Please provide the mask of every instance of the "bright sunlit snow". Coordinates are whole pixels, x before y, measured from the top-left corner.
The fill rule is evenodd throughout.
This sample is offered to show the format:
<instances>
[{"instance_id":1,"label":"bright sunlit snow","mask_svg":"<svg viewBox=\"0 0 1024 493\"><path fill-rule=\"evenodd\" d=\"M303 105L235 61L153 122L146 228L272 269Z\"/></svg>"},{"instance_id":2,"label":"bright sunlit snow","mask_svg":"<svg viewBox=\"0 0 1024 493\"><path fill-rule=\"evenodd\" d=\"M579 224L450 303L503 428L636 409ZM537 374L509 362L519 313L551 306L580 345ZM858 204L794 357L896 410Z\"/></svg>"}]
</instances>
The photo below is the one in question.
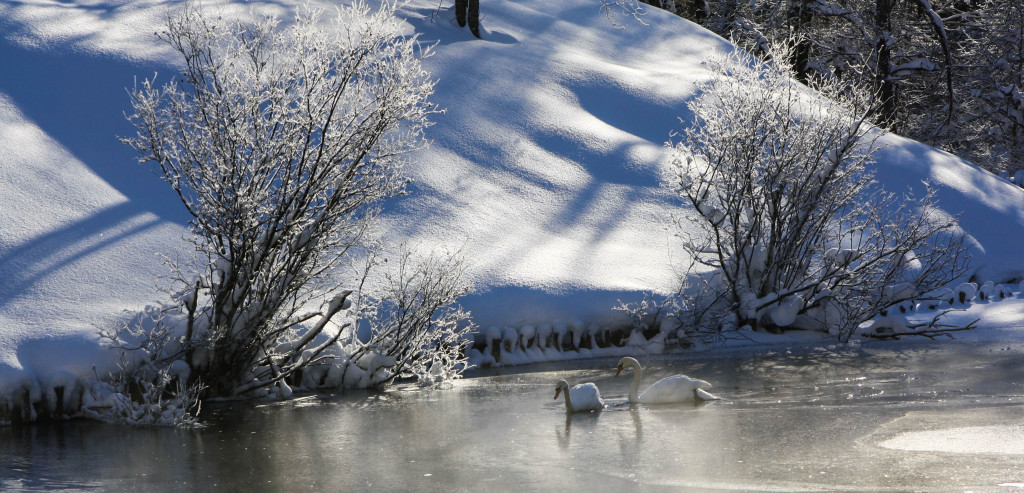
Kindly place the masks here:
<instances>
[{"instance_id":1,"label":"bright sunlit snow","mask_svg":"<svg viewBox=\"0 0 1024 493\"><path fill-rule=\"evenodd\" d=\"M611 24L594 0L498 0L483 2L483 40L456 25L448 2L414 0L401 9L409 32L436 46L426 65L438 80L433 101L444 109L427 133L433 145L415 155L406 170L415 180L409 196L391 204L381 231L392 245L404 241L417 249L460 248L470 262L468 274L480 291L464 301L493 345L501 343L503 328L512 326L517 339L525 326L570 337L569 324L593 331L623 315L610 309L619 300L636 300L642 290L670 290L684 260L668 223L678 204L660 184L667 153L662 145L689 115L685 104L706 75L700 63L712 52L731 49L729 43L682 19L651 9L642 25L624 17ZM174 74L174 59L153 35L176 2L44 1L0 2L0 292L0 394L29 380L41 386L60 370L82 377L109 368L116 356L98 346L96 329L164 297L157 287L166 270L162 256L187 255L182 239L186 217L175 196L115 138L133 131L121 115L129 106L125 88L158 72L162 81ZM891 192L923 191L923 180L938 188L938 215L957 217L972 239L976 282L1018 280L1024 266L1017 239L1024 224L1024 190L943 152L896 136L886 136L876 175ZM983 330L964 336L984 339L986 333L1020 340L1021 300L973 304L962 317L981 317ZM301 2L203 2L229 16L272 12L286 18ZM330 10L333 2L309 2Z\"/></svg>"}]
</instances>

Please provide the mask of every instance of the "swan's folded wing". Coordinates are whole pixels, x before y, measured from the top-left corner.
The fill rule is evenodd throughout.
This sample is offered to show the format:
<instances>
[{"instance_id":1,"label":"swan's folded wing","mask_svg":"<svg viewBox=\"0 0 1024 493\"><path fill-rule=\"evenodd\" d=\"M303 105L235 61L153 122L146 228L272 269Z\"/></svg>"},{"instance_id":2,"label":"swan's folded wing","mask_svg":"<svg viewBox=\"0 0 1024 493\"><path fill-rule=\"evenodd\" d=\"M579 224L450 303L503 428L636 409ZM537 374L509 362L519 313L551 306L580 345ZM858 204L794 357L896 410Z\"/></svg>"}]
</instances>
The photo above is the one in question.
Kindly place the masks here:
<instances>
[{"instance_id":1,"label":"swan's folded wing","mask_svg":"<svg viewBox=\"0 0 1024 493\"><path fill-rule=\"evenodd\" d=\"M644 403L654 404L659 403L667 403L691 401L694 399L694 392L702 381L688 377L684 375L673 375L657 381L639 396L639 400Z\"/></svg>"},{"instance_id":2,"label":"swan's folded wing","mask_svg":"<svg viewBox=\"0 0 1024 493\"><path fill-rule=\"evenodd\" d=\"M598 410L603 409L604 403L597 386L591 382L574 386L571 390L571 398L574 409L579 411L586 410Z\"/></svg>"},{"instance_id":3,"label":"swan's folded wing","mask_svg":"<svg viewBox=\"0 0 1024 493\"><path fill-rule=\"evenodd\" d=\"M721 398L710 393L701 388L695 390L697 398L704 400L721 400Z\"/></svg>"}]
</instances>

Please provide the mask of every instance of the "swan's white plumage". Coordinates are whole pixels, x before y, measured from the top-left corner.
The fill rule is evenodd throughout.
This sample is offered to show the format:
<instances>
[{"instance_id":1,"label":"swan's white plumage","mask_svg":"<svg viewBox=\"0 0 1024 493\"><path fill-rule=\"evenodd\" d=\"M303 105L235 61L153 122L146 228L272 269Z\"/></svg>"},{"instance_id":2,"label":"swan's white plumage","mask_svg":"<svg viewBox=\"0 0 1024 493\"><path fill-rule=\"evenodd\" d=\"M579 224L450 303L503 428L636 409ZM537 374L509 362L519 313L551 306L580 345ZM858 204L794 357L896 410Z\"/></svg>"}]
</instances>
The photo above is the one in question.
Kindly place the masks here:
<instances>
[{"instance_id":1,"label":"swan's white plumage","mask_svg":"<svg viewBox=\"0 0 1024 493\"><path fill-rule=\"evenodd\" d=\"M643 393L638 395L642 376L642 369L638 361L631 357L624 357L619 361L617 375L625 369L629 368L634 370L634 376L629 395L629 403L657 404L720 399L707 391L712 386L709 382L679 374L666 377L656 382L646 389Z\"/></svg>"},{"instance_id":2,"label":"swan's white plumage","mask_svg":"<svg viewBox=\"0 0 1024 493\"><path fill-rule=\"evenodd\" d=\"M564 394L566 409L566 413L571 413L587 411L599 411L604 409L604 402L597 387L594 383L587 383L576 385L570 389L568 383L564 380L560 380L556 386L555 400L557 399L560 393Z\"/></svg>"}]
</instances>

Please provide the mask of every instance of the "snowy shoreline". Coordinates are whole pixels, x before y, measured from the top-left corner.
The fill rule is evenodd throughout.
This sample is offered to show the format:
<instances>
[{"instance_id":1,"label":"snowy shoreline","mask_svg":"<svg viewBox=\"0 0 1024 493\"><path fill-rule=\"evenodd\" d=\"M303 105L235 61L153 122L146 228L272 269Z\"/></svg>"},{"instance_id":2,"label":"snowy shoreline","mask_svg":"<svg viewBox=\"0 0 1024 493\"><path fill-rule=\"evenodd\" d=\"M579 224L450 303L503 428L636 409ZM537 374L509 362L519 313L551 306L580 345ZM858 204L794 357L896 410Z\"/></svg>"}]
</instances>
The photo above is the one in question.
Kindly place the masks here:
<instances>
[{"instance_id":1,"label":"snowy shoreline","mask_svg":"<svg viewBox=\"0 0 1024 493\"><path fill-rule=\"evenodd\" d=\"M594 325L585 328L581 322L542 324L540 329L530 326L500 330L495 327L482 331L484 343L474 345L468 352L468 362L473 366L465 373L465 378L532 372L551 364L608 360L623 356L631 356L651 360L692 360L726 358L757 358L831 352L837 353L875 348L888 349L948 345L1024 344L1024 299L1019 291L1016 296L936 308L915 310L905 315L905 323L929 320L936 314L950 308L957 310L947 313L949 323L965 325L976 319L978 325L969 331L953 333L949 338L906 335L900 340L880 340L859 336L845 343L821 332L794 330L778 334L742 330L723 334L719 341L696 345L688 349L666 346L666 333L659 333L648 340L634 329L621 345L598 346L615 331ZM26 375L20 382L0 388L0 425L89 417L97 409L117 405L117 400L123 398L102 388L101 382L91 377L82 377L57 369L45 382ZM336 389L306 388L294 381L294 397L324 392L344 392L348 387L343 385ZM287 401L289 396L263 396ZM260 399L255 396L242 399Z\"/></svg>"}]
</instances>

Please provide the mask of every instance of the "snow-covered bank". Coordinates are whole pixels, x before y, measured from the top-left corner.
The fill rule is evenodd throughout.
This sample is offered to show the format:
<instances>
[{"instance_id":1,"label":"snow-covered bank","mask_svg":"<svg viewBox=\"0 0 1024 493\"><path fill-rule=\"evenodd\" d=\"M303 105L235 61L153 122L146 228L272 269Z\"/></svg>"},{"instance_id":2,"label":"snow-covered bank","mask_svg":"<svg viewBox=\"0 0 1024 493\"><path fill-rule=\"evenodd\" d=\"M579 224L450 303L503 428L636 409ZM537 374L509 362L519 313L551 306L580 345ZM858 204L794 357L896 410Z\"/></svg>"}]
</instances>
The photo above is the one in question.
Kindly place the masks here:
<instances>
[{"instance_id":1,"label":"snow-covered bank","mask_svg":"<svg viewBox=\"0 0 1024 493\"><path fill-rule=\"evenodd\" d=\"M181 249L180 239L186 231L182 226L161 219L150 210L119 193L35 124L24 117L11 100L0 93L0 215L3 229L0 235L0 335L0 395L7 396L18 386L52 388L64 371L81 377L112 370L116 355L98 345L97 327L110 325L160 296L154 280L167 272L158 254L171 254Z\"/></svg>"},{"instance_id":2,"label":"snow-covered bank","mask_svg":"<svg viewBox=\"0 0 1024 493\"><path fill-rule=\"evenodd\" d=\"M566 360L633 355L647 355L708 353L782 346L811 348L837 343L834 337L822 332L795 330L777 334L741 329L710 336L706 334L688 334L684 328L667 327L645 334L629 327L585 324L579 319L566 323L526 325L518 328L492 326L482 331L484 343L471 351L469 361L479 367L517 365ZM975 283L964 283L955 290L950 290L941 298L902 303L875 318L873 322L864 324L854 337L854 341L873 339L944 339L974 342L1024 342L1024 291L1001 284L988 283L979 288Z\"/></svg>"},{"instance_id":3,"label":"snow-covered bank","mask_svg":"<svg viewBox=\"0 0 1024 493\"><path fill-rule=\"evenodd\" d=\"M437 48L425 64L438 80L434 101L445 110L428 133L434 144L415 156L407 170L415 180L411 195L391 205L381 229L390 241L430 249L441 246L460 248L470 263L467 274L481 291L464 301L481 327L481 356L489 328L514 327L521 344L522 328L566 327L566 333L623 329L626 319L611 307L645 290L665 291L677 281L673 267L683 262L667 222L677 203L660 184L666 152L662 144L687 116L686 104L706 74L700 62L712 51L732 49L726 42L682 19L652 10L645 18L646 26L622 20L623 29L611 25L593 0L487 2L484 6L482 41L456 25L448 3L414 0L401 9L409 30ZM82 379L109 370L118 355L100 346L95 330L162 298L157 279L166 272L159 254L188 254L179 240L186 230L176 199L114 139L128 130L120 116L128 104L123 88L156 72L167 78L171 59L151 33L160 29L166 9L181 2L0 2L0 197L0 396L28 387L31 400L53 388L52 377L62 370ZM974 265L982 280L1019 280L1024 264L1017 247L1024 224L1024 191L945 153L890 135L877 165L878 178L892 191L921 190L921 180L933 182L942 213L957 216L973 240ZM287 17L301 2L256 3L221 1L203 3L231 15L249 15L250 8ZM977 333L1005 325L1015 311L1008 302L971 305L984 322ZM311 4L331 9L330 1Z\"/></svg>"}]
</instances>

